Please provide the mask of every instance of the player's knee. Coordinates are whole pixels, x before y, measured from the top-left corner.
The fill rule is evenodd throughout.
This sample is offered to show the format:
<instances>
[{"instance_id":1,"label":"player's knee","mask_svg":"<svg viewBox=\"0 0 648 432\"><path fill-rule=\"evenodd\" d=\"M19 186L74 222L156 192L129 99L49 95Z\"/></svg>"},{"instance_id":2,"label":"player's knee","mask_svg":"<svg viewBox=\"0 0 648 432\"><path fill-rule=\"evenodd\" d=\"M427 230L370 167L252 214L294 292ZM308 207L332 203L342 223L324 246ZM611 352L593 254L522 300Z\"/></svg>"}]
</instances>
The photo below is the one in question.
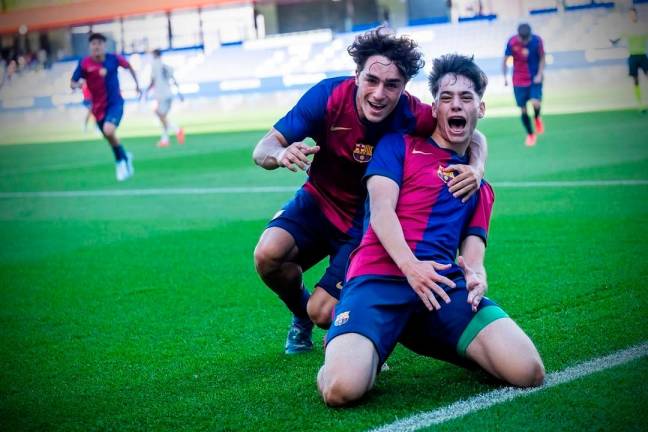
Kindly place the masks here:
<instances>
[{"instance_id":1,"label":"player's knee","mask_svg":"<svg viewBox=\"0 0 648 432\"><path fill-rule=\"evenodd\" d=\"M281 261L273 251L272 248L264 244L259 243L254 250L254 263L257 273L264 275L270 274L278 270L281 265Z\"/></svg>"},{"instance_id":2,"label":"player's knee","mask_svg":"<svg viewBox=\"0 0 648 432\"><path fill-rule=\"evenodd\" d=\"M544 366L540 358L534 356L534 357L526 359L517 363L511 371L512 373L508 380L514 385L520 387L536 387L544 384L545 372Z\"/></svg>"},{"instance_id":3,"label":"player's knee","mask_svg":"<svg viewBox=\"0 0 648 432\"><path fill-rule=\"evenodd\" d=\"M111 124L104 124L102 131L104 135L108 137L112 137L114 135L115 131L115 127Z\"/></svg>"},{"instance_id":4,"label":"player's knee","mask_svg":"<svg viewBox=\"0 0 648 432\"><path fill-rule=\"evenodd\" d=\"M332 319L332 314L334 305L326 302L319 301L311 297L307 304L307 310L309 317L318 327L326 329L330 326Z\"/></svg>"},{"instance_id":5,"label":"player's knee","mask_svg":"<svg viewBox=\"0 0 648 432\"><path fill-rule=\"evenodd\" d=\"M328 377L327 383L322 386L321 391L324 402L329 406L338 407L346 405L357 400L364 395L366 390L365 386L353 379L347 374L339 374Z\"/></svg>"}]
</instances>

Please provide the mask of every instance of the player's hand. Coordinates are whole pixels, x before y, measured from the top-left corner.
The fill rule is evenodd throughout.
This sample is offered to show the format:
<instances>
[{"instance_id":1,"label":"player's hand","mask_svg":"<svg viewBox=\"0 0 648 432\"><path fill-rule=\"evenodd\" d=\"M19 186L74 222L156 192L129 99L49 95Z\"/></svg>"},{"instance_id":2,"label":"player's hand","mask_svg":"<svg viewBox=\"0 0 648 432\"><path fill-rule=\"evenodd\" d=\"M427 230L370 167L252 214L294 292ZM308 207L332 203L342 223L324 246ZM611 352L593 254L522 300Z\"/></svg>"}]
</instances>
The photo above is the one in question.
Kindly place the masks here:
<instances>
[{"instance_id":1,"label":"player's hand","mask_svg":"<svg viewBox=\"0 0 648 432\"><path fill-rule=\"evenodd\" d=\"M463 269L467 288L469 292L467 301L471 306L472 311L476 313L479 304L487 291L488 287L485 275L481 273L476 272L466 264L463 256L458 256L458 265Z\"/></svg>"},{"instance_id":2,"label":"player's hand","mask_svg":"<svg viewBox=\"0 0 648 432\"><path fill-rule=\"evenodd\" d=\"M317 153L321 147L315 146L310 147L302 142L296 142L283 149L277 158L278 165L285 167L294 172L296 172L300 169L305 171L309 167L311 162L307 156Z\"/></svg>"},{"instance_id":3,"label":"player's hand","mask_svg":"<svg viewBox=\"0 0 648 432\"><path fill-rule=\"evenodd\" d=\"M415 260L407 262L401 266L401 270L406 277L408 282L413 289L423 302L428 310L440 309L441 307L435 295L436 294L447 304L451 301L444 289L437 284L444 284L452 288L456 286L453 281L437 273L436 270L445 270L450 268L450 264L440 264L433 261L423 261Z\"/></svg>"},{"instance_id":4,"label":"player's hand","mask_svg":"<svg viewBox=\"0 0 648 432\"><path fill-rule=\"evenodd\" d=\"M479 188L483 176L483 172L480 172L470 165L450 165L444 170L460 173L448 182L449 193L450 191L455 198L462 198L462 202L466 202Z\"/></svg>"},{"instance_id":5,"label":"player's hand","mask_svg":"<svg viewBox=\"0 0 648 432\"><path fill-rule=\"evenodd\" d=\"M538 75L534 76L533 83L536 84L540 84L542 81L542 75L540 74L536 74Z\"/></svg>"}]
</instances>

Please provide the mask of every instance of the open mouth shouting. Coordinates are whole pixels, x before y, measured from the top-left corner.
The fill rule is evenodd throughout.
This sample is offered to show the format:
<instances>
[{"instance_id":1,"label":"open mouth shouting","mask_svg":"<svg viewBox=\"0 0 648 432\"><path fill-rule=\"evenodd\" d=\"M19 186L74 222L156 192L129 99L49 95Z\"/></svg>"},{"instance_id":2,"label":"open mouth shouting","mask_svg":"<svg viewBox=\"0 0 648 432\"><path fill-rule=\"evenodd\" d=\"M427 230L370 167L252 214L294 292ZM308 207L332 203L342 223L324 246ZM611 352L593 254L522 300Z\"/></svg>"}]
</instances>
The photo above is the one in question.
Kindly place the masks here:
<instances>
[{"instance_id":1,"label":"open mouth shouting","mask_svg":"<svg viewBox=\"0 0 648 432\"><path fill-rule=\"evenodd\" d=\"M448 127L450 133L454 135L463 135L466 128L467 122L465 118L461 116L450 116L448 119Z\"/></svg>"}]
</instances>

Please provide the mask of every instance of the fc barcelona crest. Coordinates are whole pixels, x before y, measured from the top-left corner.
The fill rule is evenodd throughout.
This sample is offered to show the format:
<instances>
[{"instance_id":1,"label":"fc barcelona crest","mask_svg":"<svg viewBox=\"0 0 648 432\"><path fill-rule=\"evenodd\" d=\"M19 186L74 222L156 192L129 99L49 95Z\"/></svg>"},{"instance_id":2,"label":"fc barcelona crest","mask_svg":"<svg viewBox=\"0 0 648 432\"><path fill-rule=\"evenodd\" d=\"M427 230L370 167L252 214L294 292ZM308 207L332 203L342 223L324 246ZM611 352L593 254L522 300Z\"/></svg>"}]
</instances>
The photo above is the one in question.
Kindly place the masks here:
<instances>
[{"instance_id":1,"label":"fc barcelona crest","mask_svg":"<svg viewBox=\"0 0 648 432\"><path fill-rule=\"evenodd\" d=\"M361 163L366 163L370 161L372 157L374 146L360 143L356 143L353 153L354 160Z\"/></svg>"}]
</instances>

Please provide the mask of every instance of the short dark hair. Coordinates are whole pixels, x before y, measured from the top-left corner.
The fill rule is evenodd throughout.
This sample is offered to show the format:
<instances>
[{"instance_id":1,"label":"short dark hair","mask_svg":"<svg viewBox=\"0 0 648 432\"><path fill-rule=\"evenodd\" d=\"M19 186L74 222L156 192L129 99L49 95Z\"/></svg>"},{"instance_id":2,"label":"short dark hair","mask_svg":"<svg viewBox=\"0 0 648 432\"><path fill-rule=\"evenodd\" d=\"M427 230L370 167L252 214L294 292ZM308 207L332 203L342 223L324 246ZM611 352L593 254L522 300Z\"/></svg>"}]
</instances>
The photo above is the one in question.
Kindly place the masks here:
<instances>
[{"instance_id":1,"label":"short dark hair","mask_svg":"<svg viewBox=\"0 0 648 432\"><path fill-rule=\"evenodd\" d=\"M470 57L458 54L446 54L433 60L432 69L429 75L428 82L431 93L435 98L439 88L440 82L445 75L450 74L457 76L463 76L469 79L473 83L475 91L481 99L485 91L488 83L488 78L481 68L474 62L474 56Z\"/></svg>"},{"instance_id":2,"label":"short dark hair","mask_svg":"<svg viewBox=\"0 0 648 432\"><path fill-rule=\"evenodd\" d=\"M531 26L527 23L523 23L518 26L517 32L518 30L518 35L524 38L528 38L531 34Z\"/></svg>"},{"instance_id":3,"label":"short dark hair","mask_svg":"<svg viewBox=\"0 0 648 432\"><path fill-rule=\"evenodd\" d=\"M88 42L92 42L94 40L99 40L106 43L107 39L103 34L99 33L91 33L88 38Z\"/></svg>"},{"instance_id":4,"label":"short dark hair","mask_svg":"<svg viewBox=\"0 0 648 432\"><path fill-rule=\"evenodd\" d=\"M412 77L418 73L425 63L415 41L405 36L396 36L393 31L383 26L377 28L364 33L357 36L354 41L347 49L348 53L353 59L357 66L359 71L363 69L368 58L374 55L381 55L391 60L402 74L406 81L409 81Z\"/></svg>"},{"instance_id":5,"label":"short dark hair","mask_svg":"<svg viewBox=\"0 0 648 432\"><path fill-rule=\"evenodd\" d=\"M160 57L162 53L161 50L162 49L157 48L152 51L153 56Z\"/></svg>"}]
</instances>

